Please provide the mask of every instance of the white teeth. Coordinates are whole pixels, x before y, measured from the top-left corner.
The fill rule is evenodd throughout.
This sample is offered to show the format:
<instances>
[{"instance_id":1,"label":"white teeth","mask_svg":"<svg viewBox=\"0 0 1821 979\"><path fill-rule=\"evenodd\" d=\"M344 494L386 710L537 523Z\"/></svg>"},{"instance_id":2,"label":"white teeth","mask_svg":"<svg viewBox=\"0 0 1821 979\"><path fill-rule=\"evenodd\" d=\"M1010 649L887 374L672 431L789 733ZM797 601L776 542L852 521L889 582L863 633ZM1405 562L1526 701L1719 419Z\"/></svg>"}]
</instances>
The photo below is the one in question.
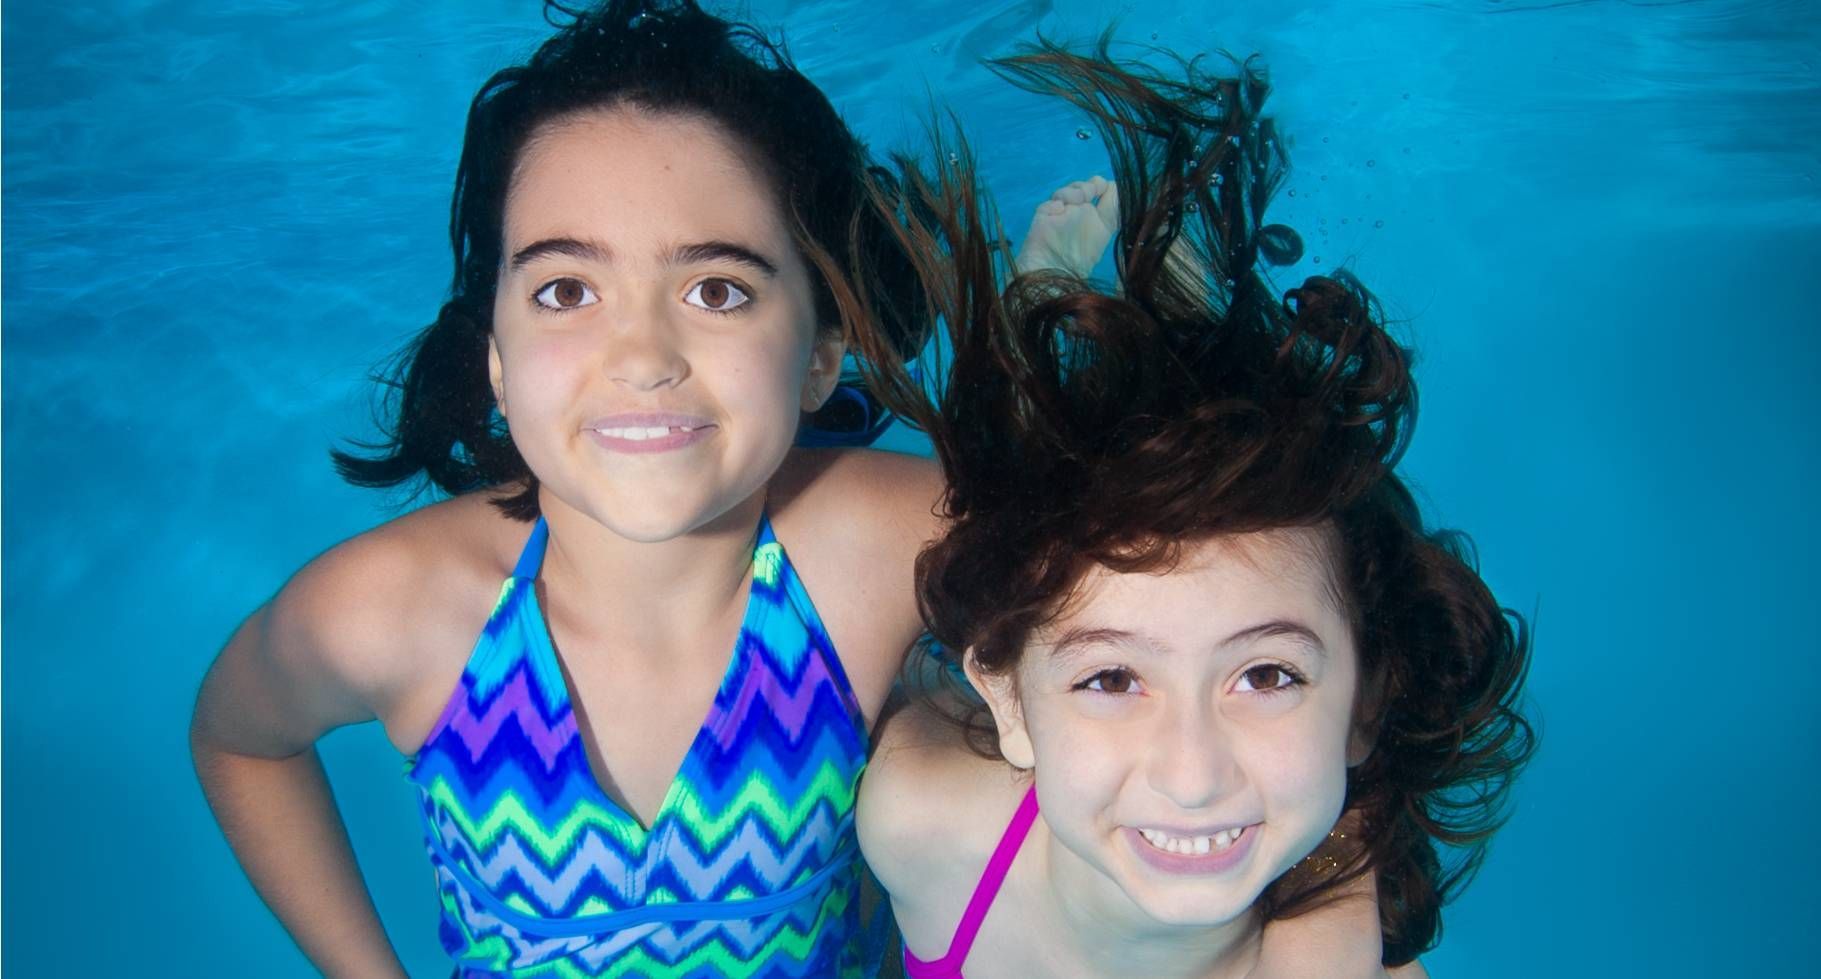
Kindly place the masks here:
<instances>
[{"instance_id":1,"label":"white teeth","mask_svg":"<svg viewBox=\"0 0 1821 979\"><path fill-rule=\"evenodd\" d=\"M1210 835L1187 837L1173 837L1160 831L1149 829L1139 829L1140 833L1153 847L1171 853L1198 856L1224 850L1232 846L1243 832L1243 828L1233 828Z\"/></svg>"},{"instance_id":2,"label":"white teeth","mask_svg":"<svg viewBox=\"0 0 1821 979\"><path fill-rule=\"evenodd\" d=\"M670 433L670 427L638 427L608 428L596 429L599 433L607 437L636 441L660 438ZM693 428L679 426L677 430L685 433L693 431Z\"/></svg>"}]
</instances>

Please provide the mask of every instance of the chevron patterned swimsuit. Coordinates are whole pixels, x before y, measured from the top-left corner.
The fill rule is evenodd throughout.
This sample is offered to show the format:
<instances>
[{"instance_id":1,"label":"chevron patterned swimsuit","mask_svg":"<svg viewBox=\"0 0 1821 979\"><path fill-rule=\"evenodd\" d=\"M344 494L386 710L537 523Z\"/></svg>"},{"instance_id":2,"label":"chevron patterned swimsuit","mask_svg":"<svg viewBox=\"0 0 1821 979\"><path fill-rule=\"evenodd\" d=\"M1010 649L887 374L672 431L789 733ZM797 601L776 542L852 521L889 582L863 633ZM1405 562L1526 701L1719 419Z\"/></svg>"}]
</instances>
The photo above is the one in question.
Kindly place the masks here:
<instances>
[{"instance_id":1,"label":"chevron patterned swimsuit","mask_svg":"<svg viewBox=\"0 0 1821 979\"><path fill-rule=\"evenodd\" d=\"M714 702L649 830L609 797L591 773L568 691L534 591L548 532L538 521L440 720L407 769L421 792L425 837L443 903L440 936L461 977L820 977L860 975L854 800L868 745L862 715L823 626L767 520L761 518L753 558L753 580L739 636Z\"/></svg>"}]
</instances>

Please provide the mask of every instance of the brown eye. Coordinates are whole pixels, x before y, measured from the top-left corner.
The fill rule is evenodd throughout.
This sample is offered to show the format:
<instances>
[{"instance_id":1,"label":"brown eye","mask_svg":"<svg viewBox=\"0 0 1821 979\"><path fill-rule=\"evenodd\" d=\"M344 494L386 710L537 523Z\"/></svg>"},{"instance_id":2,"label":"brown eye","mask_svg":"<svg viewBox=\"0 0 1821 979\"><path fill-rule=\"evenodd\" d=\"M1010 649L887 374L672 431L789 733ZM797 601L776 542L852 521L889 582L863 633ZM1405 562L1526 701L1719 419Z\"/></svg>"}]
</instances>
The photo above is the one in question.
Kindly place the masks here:
<instances>
[{"instance_id":1,"label":"brown eye","mask_svg":"<svg viewBox=\"0 0 1821 979\"><path fill-rule=\"evenodd\" d=\"M1285 667L1277 664L1261 664L1250 668L1242 674L1239 689L1243 691L1267 691L1284 688L1299 683L1301 678Z\"/></svg>"},{"instance_id":2,"label":"brown eye","mask_svg":"<svg viewBox=\"0 0 1821 979\"><path fill-rule=\"evenodd\" d=\"M1123 667L1099 671L1077 685L1075 689L1083 689L1112 694L1123 694L1132 692L1136 686L1136 675Z\"/></svg>"},{"instance_id":3,"label":"brown eye","mask_svg":"<svg viewBox=\"0 0 1821 979\"><path fill-rule=\"evenodd\" d=\"M592 291L578 279L564 278L555 281L547 285L537 293L535 299L540 305L550 309L572 309L591 304L597 300Z\"/></svg>"},{"instance_id":4,"label":"brown eye","mask_svg":"<svg viewBox=\"0 0 1821 979\"><path fill-rule=\"evenodd\" d=\"M737 285L727 279L711 278L703 281L694 286L685 297L685 301L700 308L713 312L724 313L732 312L750 302L750 297Z\"/></svg>"}]
</instances>

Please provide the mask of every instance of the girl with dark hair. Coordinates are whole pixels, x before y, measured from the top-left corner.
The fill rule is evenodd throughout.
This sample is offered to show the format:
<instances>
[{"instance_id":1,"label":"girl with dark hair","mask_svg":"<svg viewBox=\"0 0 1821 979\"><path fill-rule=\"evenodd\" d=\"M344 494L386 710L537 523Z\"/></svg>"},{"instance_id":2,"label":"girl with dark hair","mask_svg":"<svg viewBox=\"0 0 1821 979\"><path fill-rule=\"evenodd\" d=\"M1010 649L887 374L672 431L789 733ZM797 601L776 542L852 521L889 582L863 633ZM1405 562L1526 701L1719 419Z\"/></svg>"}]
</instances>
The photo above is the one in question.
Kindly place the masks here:
<instances>
[{"instance_id":1,"label":"girl with dark hair","mask_svg":"<svg viewBox=\"0 0 1821 979\"><path fill-rule=\"evenodd\" d=\"M527 62L496 73L469 110L450 220L455 272L447 304L400 359L391 378L388 441L335 459L348 480L379 488L423 480L451 497L351 539L311 562L238 630L203 682L192 725L192 750L207 797L252 882L314 964L332 976L403 975L358 872L313 744L331 728L377 718L409 764L442 906L440 936L460 975L835 976L861 972L854 800L869 728L920 625L910 586L915 552L932 534L939 475L928 459L792 447L877 434L877 404L841 379L844 350L862 335L867 352L898 362L922 346L926 311L888 222L866 206L868 156L823 95L758 31L710 16L689 0L614 0L583 11L548 5L560 28Z\"/></svg>"},{"instance_id":2,"label":"girl with dark hair","mask_svg":"<svg viewBox=\"0 0 1821 979\"><path fill-rule=\"evenodd\" d=\"M1396 467L1417 403L1408 352L1391 339L1365 289L1344 274L1313 278L1275 300L1260 261L1295 251L1295 233L1261 219L1286 163L1272 123L1259 113L1268 85L1250 62L1234 77L1212 78L1191 62L1176 76L1110 60L1105 44L1091 57L1048 46L994 65L1017 84L1061 97L1094 117L1115 157L1120 294L1053 271L1019 274L1002 293L989 209L976 194L964 145L937 178L915 178L881 205L912 217L902 234L946 323L948 360L933 409L908 398L908 377L889 398L928 429L948 480L945 533L917 559L917 595L936 647L957 659L967 687L908 706L885 721L862 793L859 833L868 861L892 897L912 979L1053 976L1228 977L1283 974L1260 959L1271 931L1313 909L1376 893L1384 964L1421 974L1413 960L1439 938L1441 908L1477 867L1533 740L1517 705L1528 650L1521 620L1502 610L1475 571L1465 537L1426 528Z\"/></svg>"}]
</instances>

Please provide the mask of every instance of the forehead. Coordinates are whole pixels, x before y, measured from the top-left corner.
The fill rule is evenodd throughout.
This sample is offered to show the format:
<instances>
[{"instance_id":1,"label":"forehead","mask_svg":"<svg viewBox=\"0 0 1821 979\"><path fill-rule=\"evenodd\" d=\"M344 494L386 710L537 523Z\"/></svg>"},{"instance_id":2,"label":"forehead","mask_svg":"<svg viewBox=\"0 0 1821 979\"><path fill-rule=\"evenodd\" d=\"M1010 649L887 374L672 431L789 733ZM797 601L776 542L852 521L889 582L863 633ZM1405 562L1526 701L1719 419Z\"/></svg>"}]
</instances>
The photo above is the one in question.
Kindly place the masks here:
<instances>
[{"instance_id":1,"label":"forehead","mask_svg":"<svg viewBox=\"0 0 1821 979\"><path fill-rule=\"evenodd\" d=\"M686 240L788 238L788 229L773 185L739 140L717 123L703 117L620 106L572 113L543 124L531 135L515 166L506 199L505 232L509 244L540 237L559 229L577 236L610 237L616 232L663 234Z\"/></svg>"},{"instance_id":2,"label":"forehead","mask_svg":"<svg viewBox=\"0 0 1821 979\"><path fill-rule=\"evenodd\" d=\"M1037 640L1047 642L1075 628L1112 628L1147 632L1186 649L1202 646L1209 635L1222 635L1275 619L1306 622L1335 642L1348 638L1347 618L1334 577L1331 532L1324 529L1290 528L1208 539L1184 547L1178 565L1162 573L1120 573L1098 566L1088 571L1059 615L1036 632Z\"/></svg>"}]
</instances>

